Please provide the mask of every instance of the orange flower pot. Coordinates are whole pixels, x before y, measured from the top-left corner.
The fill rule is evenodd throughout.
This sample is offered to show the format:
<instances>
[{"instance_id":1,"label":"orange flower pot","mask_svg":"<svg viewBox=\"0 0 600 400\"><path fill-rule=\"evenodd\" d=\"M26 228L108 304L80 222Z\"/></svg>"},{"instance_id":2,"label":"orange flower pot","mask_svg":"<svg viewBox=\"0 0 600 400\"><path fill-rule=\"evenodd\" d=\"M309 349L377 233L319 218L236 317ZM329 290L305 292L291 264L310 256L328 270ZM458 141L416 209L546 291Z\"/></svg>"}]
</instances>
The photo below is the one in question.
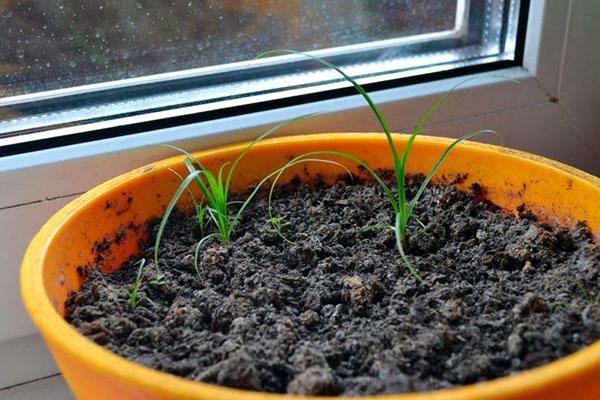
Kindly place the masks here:
<instances>
[{"instance_id":1,"label":"orange flower pot","mask_svg":"<svg viewBox=\"0 0 600 400\"><path fill-rule=\"evenodd\" d=\"M138 252L137 241L146 234L140 227L149 217L161 215L180 181L163 167L171 167L185 174L182 157L174 157L133 171L115 178L93 189L64 207L45 224L30 244L23 261L21 276L22 294L28 312L43 336L67 382L77 399L179 399L227 400L289 399L290 396L238 390L191 381L139 365L110 352L81 335L63 319L65 301L70 291L78 291L81 282L77 267L95 262L94 244L104 238L114 238L118 232L121 239L113 242L102 262L103 271L109 272L120 266L123 261ZM490 200L510 211L523 204L543 219L553 223L571 226L578 220L585 220L600 242L600 179L569 167L537 156L499 147L474 143L465 143L456 147L437 173L437 180L466 175L460 186L466 188L475 181L484 187ZM562 359L523 373L483 383L424 393L377 396L378 399L481 400L569 399L600 400L600 341ZM285 163L292 156L315 150L337 150L350 153L364 160L373 168L390 168L393 163L383 134L321 134L270 139L257 144L241 162L232 182L233 189L244 189ZM415 142L408 164L408 173L426 173L451 140L422 136ZM243 151L244 144L221 147L195 153L205 166L214 169ZM319 173L333 180L340 172L339 166L312 162L295 171L304 180ZM401 149L407 136L397 135L394 140ZM341 158L342 163L356 171L356 166ZM280 180L289 180L295 173L291 171ZM182 195L182 207L188 200Z\"/></svg>"}]
</instances>

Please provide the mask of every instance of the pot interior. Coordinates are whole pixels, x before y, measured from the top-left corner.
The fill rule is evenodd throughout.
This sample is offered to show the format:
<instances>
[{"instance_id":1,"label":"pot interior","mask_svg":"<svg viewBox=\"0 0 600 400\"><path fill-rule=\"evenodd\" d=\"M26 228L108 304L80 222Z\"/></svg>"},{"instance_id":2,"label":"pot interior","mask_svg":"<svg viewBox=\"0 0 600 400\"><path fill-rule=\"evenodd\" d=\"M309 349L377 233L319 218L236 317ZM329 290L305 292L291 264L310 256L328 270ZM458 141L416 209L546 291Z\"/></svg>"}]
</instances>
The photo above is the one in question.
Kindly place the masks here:
<instances>
[{"instance_id":1,"label":"pot interior","mask_svg":"<svg viewBox=\"0 0 600 400\"><path fill-rule=\"evenodd\" d=\"M119 267L123 261L139 252L138 247L139 240L148 238L144 223L151 217L160 217L181 181L168 168L172 168L185 176L186 171L181 157L176 157L138 169L109 181L80 197L64 209L48 223L52 235L42 254L43 280L47 295L58 312L64 315L64 303L70 291L78 291L84 275L84 268L98 264L106 274ZM594 234L596 243L600 242L600 184L598 179L576 170L535 156L496 147L466 142L456 147L437 172L435 181L445 181L467 191L474 182L482 186L484 197L515 215L518 207L525 207L541 219L550 223L572 227L579 221L585 221ZM252 187L264 176L282 166L293 157L309 151L324 150L336 150L352 154L361 159L374 169L390 169L393 164L385 137L378 134L348 134L344 136L326 134L265 140L254 147L239 164L232 179L232 191L244 191ZM446 139L420 137L414 144L410 155L407 174L426 174L450 142ZM308 163L292 168L280 178L282 184L297 176L301 181L312 182L316 176L333 183L344 171L339 166L321 163ZM234 145L195 153L205 167L215 171L225 162L232 162L246 145ZM325 156L344 165L357 175L367 176L347 159ZM180 200L180 207L190 207L190 197L184 195ZM407 137L399 135L396 139L399 152Z\"/></svg>"}]
</instances>

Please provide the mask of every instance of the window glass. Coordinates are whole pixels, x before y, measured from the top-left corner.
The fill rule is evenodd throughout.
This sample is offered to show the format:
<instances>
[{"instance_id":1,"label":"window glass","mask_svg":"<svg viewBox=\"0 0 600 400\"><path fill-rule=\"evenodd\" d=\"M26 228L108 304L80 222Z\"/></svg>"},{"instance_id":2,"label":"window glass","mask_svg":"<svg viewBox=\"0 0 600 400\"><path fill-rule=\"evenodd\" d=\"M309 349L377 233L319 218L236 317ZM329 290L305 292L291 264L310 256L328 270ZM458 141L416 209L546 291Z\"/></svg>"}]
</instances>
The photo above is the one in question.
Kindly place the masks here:
<instances>
[{"instance_id":1,"label":"window glass","mask_svg":"<svg viewBox=\"0 0 600 400\"><path fill-rule=\"evenodd\" d=\"M236 98L246 104L307 94L322 93L344 85L336 74L297 56L285 56L256 60L254 56L263 51L281 48L312 52L342 67L365 84L389 81L474 65L514 60L520 3L516 0L189 0L182 1L111 0L5 0L0 2L0 97L0 145L29 139L26 134L44 132L66 127L85 126L92 123L136 116L152 120L156 112L201 105L205 111L229 107Z\"/></svg>"},{"instance_id":2,"label":"window glass","mask_svg":"<svg viewBox=\"0 0 600 400\"><path fill-rule=\"evenodd\" d=\"M287 48L307 51L396 38L405 36L454 29L456 0L399 1L389 0L303 0L295 1L239 0L139 1L123 0L87 0L13 1L9 0L0 5L0 38L0 63L3 69L0 82L0 96L10 96L61 88L228 63L250 59L268 49Z\"/></svg>"}]
</instances>

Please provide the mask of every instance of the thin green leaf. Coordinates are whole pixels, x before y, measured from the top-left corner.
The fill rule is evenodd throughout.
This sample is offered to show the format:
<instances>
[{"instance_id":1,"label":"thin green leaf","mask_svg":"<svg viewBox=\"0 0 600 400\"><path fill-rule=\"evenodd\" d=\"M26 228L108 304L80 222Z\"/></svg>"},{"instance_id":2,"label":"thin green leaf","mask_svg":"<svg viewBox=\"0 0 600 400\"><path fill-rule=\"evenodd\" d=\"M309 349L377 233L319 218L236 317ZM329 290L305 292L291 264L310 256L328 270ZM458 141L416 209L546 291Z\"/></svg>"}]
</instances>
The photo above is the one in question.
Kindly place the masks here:
<instances>
[{"instance_id":1,"label":"thin green leaf","mask_svg":"<svg viewBox=\"0 0 600 400\"><path fill-rule=\"evenodd\" d=\"M383 229L394 229L394 227L388 224L375 224L377 225L373 225L365 226L359 230L355 233L355 237L359 237L368 233Z\"/></svg>"},{"instance_id":2,"label":"thin green leaf","mask_svg":"<svg viewBox=\"0 0 600 400\"><path fill-rule=\"evenodd\" d=\"M281 233L281 227L288 224L281 225L282 217L274 217L272 214L272 197L275 186L283 173L288 169L298 164L310 162L317 162L336 165L344 169L352 179L352 175L347 167L340 163L332 160L305 158L300 158L303 156L299 156L292 160L282 167L280 168L278 173L273 180L272 184L271 184L268 196L268 210L269 220L276 229L278 235L286 242L293 243Z\"/></svg>"},{"instance_id":3,"label":"thin green leaf","mask_svg":"<svg viewBox=\"0 0 600 400\"><path fill-rule=\"evenodd\" d=\"M204 237L205 232L206 228L204 216L204 210L205 210L204 206L196 206L196 211L197 221L199 226L201 237Z\"/></svg>"},{"instance_id":4,"label":"thin green leaf","mask_svg":"<svg viewBox=\"0 0 600 400\"><path fill-rule=\"evenodd\" d=\"M320 159L306 158L301 158L304 156L298 156L292 160L282 167L280 169L279 173L276 175L271 184L268 196L268 210L269 218L272 219L273 218L272 211L272 197L274 189L282 174L288 169L292 167L301 163L312 162L319 162L323 163L336 165L344 169L348 175L352 178L352 174L349 169L342 164L338 162L331 160Z\"/></svg>"},{"instance_id":5,"label":"thin green leaf","mask_svg":"<svg viewBox=\"0 0 600 400\"><path fill-rule=\"evenodd\" d=\"M149 282L151 286L159 286L164 285L165 281L165 278L163 274L160 274L155 277Z\"/></svg>"},{"instance_id":6,"label":"thin green leaf","mask_svg":"<svg viewBox=\"0 0 600 400\"><path fill-rule=\"evenodd\" d=\"M402 189L405 185L405 176L404 172L407 161L412 145L418 134L420 134L424 126L432 115L447 99L457 88L473 80L489 77L500 77L511 81L516 84L520 85L521 83L511 78L499 75L487 75L485 76L475 76L461 81L442 94L424 114L410 136L406 143L402 153L401 166L402 176L400 177ZM405 208L405 192L403 191L400 197L400 207L403 211ZM407 219L405 216L405 222Z\"/></svg>"},{"instance_id":7,"label":"thin green leaf","mask_svg":"<svg viewBox=\"0 0 600 400\"><path fill-rule=\"evenodd\" d=\"M218 210L208 207L206 209L209 213L210 218L212 219L216 226L219 232L219 235L224 244L228 244L232 230L230 230L231 225L230 225L228 217L226 214L224 214Z\"/></svg>"},{"instance_id":8,"label":"thin green leaf","mask_svg":"<svg viewBox=\"0 0 600 400\"><path fill-rule=\"evenodd\" d=\"M435 173L439 168L443 161L447 158L451 151L455 146L463 141L485 133L491 133L499 136L499 134L492 130L480 130L478 131L472 132L461 137L452 142L444 151L440 157L434 165L420 186L417 192L413 198L410 202L408 209L404 217L404 224L407 224L416 204L426 188Z\"/></svg>"},{"instance_id":9,"label":"thin green leaf","mask_svg":"<svg viewBox=\"0 0 600 400\"><path fill-rule=\"evenodd\" d=\"M198 261L199 257L199 251L201 247L202 244L212 237L218 236L217 235L217 233L213 233L206 236L199 241L196 246L194 256L194 268L198 278L202 280L202 276L199 267L199 263Z\"/></svg>"},{"instance_id":10,"label":"thin green leaf","mask_svg":"<svg viewBox=\"0 0 600 400\"><path fill-rule=\"evenodd\" d=\"M226 214L227 207L224 193L219 189L219 185L217 180L213 174L209 170L203 169L201 172L205 177L207 181L210 192L212 196L214 205L213 207L221 212L221 213Z\"/></svg>"},{"instance_id":11,"label":"thin green leaf","mask_svg":"<svg viewBox=\"0 0 600 400\"><path fill-rule=\"evenodd\" d=\"M187 176L181 184L172 198L164 213L160 224L157 232L157 236L155 242L154 257L154 261L156 272L160 275L160 270L158 262L158 251L160 243L161 238L165 227L169 217L173 210L181 195L186 189L189 185L200 173L200 171L195 171Z\"/></svg>"},{"instance_id":12,"label":"thin green leaf","mask_svg":"<svg viewBox=\"0 0 600 400\"><path fill-rule=\"evenodd\" d=\"M133 285L129 288L122 290L128 296L131 307L135 309L139 304L141 300L138 294L139 290L141 286L141 282L143 273L143 269L145 264L145 259L143 258L139 260L133 265L139 265L136 274L135 279Z\"/></svg>"},{"instance_id":13,"label":"thin green leaf","mask_svg":"<svg viewBox=\"0 0 600 400\"><path fill-rule=\"evenodd\" d=\"M224 168L232 163L229 162L224 162L219 169L217 180L219 187L218 185L218 189L220 192L224 192L223 180L222 180Z\"/></svg>"},{"instance_id":14,"label":"thin green leaf","mask_svg":"<svg viewBox=\"0 0 600 400\"><path fill-rule=\"evenodd\" d=\"M187 156L186 158L188 158L197 164L197 165L199 169L203 169L203 167L199 160L192 154L185 150L176 146L169 144L159 144L158 146L169 148L177 151Z\"/></svg>"},{"instance_id":15,"label":"thin green leaf","mask_svg":"<svg viewBox=\"0 0 600 400\"><path fill-rule=\"evenodd\" d=\"M310 113L294 118L288 120L280 123L266 131L248 145L243 151L235 160L229 170L225 184L225 198L229 193L229 189L230 183L233 173L236 168L238 164L251 149L253 146L281 128L291 123L303 120L318 114L319 113Z\"/></svg>"},{"instance_id":16,"label":"thin green leaf","mask_svg":"<svg viewBox=\"0 0 600 400\"><path fill-rule=\"evenodd\" d=\"M289 239L284 235L283 235L282 231L284 227L289 225L290 223L289 222L285 222L284 217L272 217L268 219L267 218L267 222L271 224L274 228L275 230L277 235L284 241L290 244L291 244L295 243Z\"/></svg>"},{"instance_id":17,"label":"thin green leaf","mask_svg":"<svg viewBox=\"0 0 600 400\"><path fill-rule=\"evenodd\" d=\"M301 157L309 157L317 155L332 155L337 156L348 159L355 162L367 171L380 187L381 187L389 201L395 213L398 213L399 211L396 200L393 194L387 185L383 181L375 171L371 169L368 165L357 157L350 154L338 151L320 150L305 153L297 157L293 161Z\"/></svg>"},{"instance_id":18,"label":"thin green leaf","mask_svg":"<svg viewBox=\"0 0 600 400\"><path fill-rule=\"evenodd\" d=\"M415 221L424 229L427 229L427 226L419 219L415 217L414 216Z\"/></svg>"},{"instance_id":19,"label":"thin green leaf","mask_svg":"<svg viewBox=\"0 0 600 400\"><path fill-rule=\"evenodd\" d=\"M139 265L136 275L134 287L139 288L141 284L141 280L143 272L143 269L146 261L145 258L143 258L139 260L133 265Z\"/></svg>"},{"instance_id":20,"label":"thin green leaf","mask_svg":"<svg viewBox=\"0 0 600 400\"><path fill-rule=\"evenodd\" d=\"M320 63L336 71L354 86L354 87L362 96L364 98L375 115L384 132L394 159L394 163L398 188L398 193L402 193L403 189L400 185L399 174L403 176L403 168L400 163L400 159L389 127L382 113L362 86L338 67L320 58L302 52L291 50L277 49L258 54L257 58L261 58L267 56L273 55L292 54L304 56Z\"/></svg>"},{"instance_id":21,"label":"thin green leaf","mask_svg":"<svg viewBox=\"0 0 600 400\"><path fill-rule=\"evenodd\" d=\"M214 196L206 185L201 178L201 174L203 169L196 170L189 158L184 159L184 163L188 169L190 174L194 173L195 171L199 172L199 173L194 180L200 189L207 202L209 206L214 207L215 203Z\"/></svg>"},{"instance_id":22,"label":"thin green leaf","mask_svg":"<svg viewBox=\"0 0 600 400\"><path fill-rule=\"evenodd\" d=\"M205 199L205 195L203 194L200 202L196 201L195 197L189 187L186 190L189 195L192 202L197 215L197 219L200 231L202 236L204 236L205 227L204 220L204 209L202 204ZM163 167L172 173L176 176L183 182L184 178L175 170L169 167ZM164 145L167 147L172 147L174 146ZM195 169L191 167L193 172Z\"/></svg>"},{"instance_id":23,"label":"thin green leaf","mask_svg":"<svg viewBox=\"0 0 600 400\"><path fill-rule=\"evenodd\" d=\"M418 231L412 234L409 238L409 242L411 241L427 230L427 226L417 218L415 217L413 217L415 220L421 227Z\"/></svg>"},{"instance_id":24,"label":"thin green leaf","mask_svg":"<svg viewBox=\"0 0 600 400\"><path fill-rule=\"evenodd\" d=\"M402 260L412 276L420 283L425 283L421 277L414 268L413 268L404 251L402 243L402 234L400 230L400 219L401 217L398 213L396 216L394 229L395 233L396 240L396 244L401 256Z\"/></svg>"},{"instance_id":25,"label":"thin green leaf","mask_svg":"<svg viewBox=\"0 0 600 400\"><path fill-rule=\"evenodd\" d=\"M199 203L197 202L193 193L188 186L187 190L186 190L196 210L199 208ZM176 171L173 169L169 167L162 167L170 172L180 179L181 183L185 179Z\"/></svg>"}]
</instances>

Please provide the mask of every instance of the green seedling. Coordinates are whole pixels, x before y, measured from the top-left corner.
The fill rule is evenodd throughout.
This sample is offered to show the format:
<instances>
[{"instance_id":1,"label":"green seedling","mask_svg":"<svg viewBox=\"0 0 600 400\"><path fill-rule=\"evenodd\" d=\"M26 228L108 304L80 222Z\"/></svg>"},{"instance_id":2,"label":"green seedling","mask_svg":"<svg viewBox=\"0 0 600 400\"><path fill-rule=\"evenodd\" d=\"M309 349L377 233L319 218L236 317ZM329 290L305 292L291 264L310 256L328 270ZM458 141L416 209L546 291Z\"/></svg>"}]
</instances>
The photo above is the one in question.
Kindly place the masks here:
<instances>
[{"instance_id":1,"label":"green seedling","mask_svg":"<svg viewBox=\"0 0 600 400\"><path fill-rule=\"evenodd\" d=\"M145 266L145 260L146 259L142 258L133 265L138 266L134 282L130 287L123 290L128 296L131 307L135 309L141 301L141 299L138 293L141 286L144 264Z\"/></svg>"},{"instance_id":2,"label":"green seedling","mask_svg":"<svg viewBox=\"0 0 600 400\"><path fill-rule=\"evenodd\" d=\"M600 305L600 291L594 296L592 292L586 288L586 287L581 281L575 280L573 282L577 288L580 292L585 301L586 304L591 305Z\"/></svg>"},{"instance_id":3,"label":"green seedling","mask_svg":"<svg viewBox=\"0 0 600 400\"><path fill-rule=\"evenodd\" d=\"M568 303L564 300L556 300L549 303L549 307L552 312L554 312L560 307L568 307Z\"/></svg>"},{"instance_id":4,"label":"green seedling","mask_svg":"<svg viewBox=\"0 0 600 400\"><path fill-rule=\"evenodd\" d=\"M392 227L388 224L378 224L374 225L371 225L363 227L356 232L354 236L356 237L354 238L359 238L369 234L376 231L385 229L389 229Z\"/></svg>"},{"instance_id":5,"label":"green seedling","mask_svg":"<svg viewBox=\"0 0 600 400\"><path fill-rule=\"evenodd\" d=\"M367 93L357 82L338 67L317 57L304 53L291 50L273 50L259 54L257 58L268 56L289 54L305 56L334 70L350 83L366 101L375 115L385 134L394 162L396 185L396 195L392 192L382 178L362 161L353 155L337 151L315 151L306 153L295 158L288 165L306 158L325 155L341 157L353 161L363 167L383 190L393 210L394 216L394 224L390 226L395 231L396 244L403 262L410 273L418 282L423 283L423 280L411 264L405 253L404 249L408 243L407 228L417 203L434 174L455 146L463 141L485 133L492 133L498 135L494 130L481 130L469 133L453 141L444 151L425 178L412 199L408 200L405 185L406 176L405 171L408 158L412 146L416 138L422 131L424 126L431 116L457 87L457 85L446 92L428 109L410 135L401 153L397 149L389 126L383 115Z\"/></svg>"},{"instance_id":6,"label":"green seedling","mask_svg":"<svg viewBox=\"0 0 600 400\"><path fill-rule=\"evenodd\" d=\"M600 291L597 292L595 297L593 294L585 285L582 281L574 279L569 279L572 283L580 293L586 305L596 305L600 306ZM559 299L549 303L549 307L552 312L556 311L560 307L571 308L572 310L574 306L567 301L563 299Z\"/></svg>"},{"instance_id":7,"label":"green seedling","mask_svg":"<svg viewBox=\"0 0 600 400\"><path fill-rule=\"evenodd\" d=\"M194 207L195 213L197 217L197 223L200 231L201 237L204 237L206 227L206 223L204 201L204 195L198 203L192 191L188 187L186 190ZM178 172L173 169L169 167L163 167L174 175L183 183L184 179ZM162 144L159 146L170 148L186 154L191 155L183 150L175 146L166 144Z\"/></svg>"},{"instance_id":8,"label":"green seedling","mask_svg":"<svg viewBox=\"0 0 600 400\"><path fill-rule=\"evenodd\" d=\"M289 222L285 221L285 217L271 217L267 219L267 221L273 228L278 236L283 240L289 243L293 243L283 235L283 229L290 224Z\"/></svg>"},{"instance_id":9,"label":"green seedling","mask_svg":"<svg viewBox=\"0 0 600 400\"><path fill-rule=\"evenodd\" d=\"M195 213L196 213L198 226L202 236L204 236L204 232L206 228L206 221L204 216L205 214L203 205L204 199L202 198L199 203L195 197L192 191L188 188L186 190L189 196L194 207ZM156 267L155 270L155 275L148 283L152 286L160 286L165 284L165 278L160 269ZM162 166L160 167L167 170L178 178L182 183L184 179L178 172L173 169L169 167ZM180 151L184 151L177 147L170 145L166 144L162 144L159 146L177 150Z\"/></svg>"},{"instance_id":10,"label":"green seedling","mask_svg":"<svg viewBox=\"0 0 600 400\"><path fill-rule=\"evenodd\" d=\"M261 180L244 201L229 201L231 180L238 164L252 148L256 144L284 126L296 121L308 118L315 114L309 114L283 122L268 130L250 143L232 163L225 163L221 166L216 174L205 168L199 160L187 151L174 146L166 146L177 150L185 155L184 163L187 169L188 173L171 199L160 222L155 241L154 256L154 262L157 273L160 277L160 270L158 260L159 245L167 222L179 199L192 183L196 184L203 196L203 203L195 205L199 221L204 219L204 213L208 214L208 220L212 222L216 228L216 233L204 236L203 240L209 237L218 237L224 245L228 245L235 227L246 208L265 182L278 173L278 169ZM239 206L236 212L230 215L229 208L231 204L238 204ZM197 259L200 246L197 246L196 257L196 272L200 275ZM205 242L201 241L199 245Z\"/></svg>"},{"instance_id":11,"label":"green seedling","mask_svg":"<svg viewBox=\"0 0 600 400\"><path fill-rule=\"evenodd\" d=\"M269 174L260 181L244 202L235 201L229 203L238 203L242 204L238 213L241 213L248 203L258 192L261 187L269 180L273 177L273 181L269 193L269 213L271 213L271 200L274 188L282 174L290 166L298 165L298 164L310 162L320 162L338 165L345 169L349 174L350 172L341 164L330 160L308 159L303 159L291 164L289 164L274 171ZM197 243L194 256L194 268L197 275L202 281L203 277L200 266L199 257L200 250L203 244L209 239L213 237L220 237L220 232L215 232L204 237ZM284 222L283 218L272 216L266 221L276 226L278 235L285 241L292 244L292 242L283 235L282 231L283 227L287 226L290 223ZM235 217L240 218L237 213Z\"/></svg>"},{"instance_id":12,"label":"green seedling","mask_svg":"<svg viewBox=\"0 0 600 400\"><path fill-rule=\"evenodd\" d=\"M200 269L199 258L199 256L200 250L203 244L210 238L218 236L217 232L206 236L201 239L197 244L195 249L194 260L194 268L197 275L200 280L203 280L203 276Z\"/></svg>"},{"instance_id":13,"label":"green seedling","mask_svg":"<svg viewBox=\"0 0 600 400\"><path fill-rule=\"evenodd\" d=\"M271 217L266 221L273 225L275 229L279 232L281 232L285 226L287 226L291 224L285 220L284 217Z\"/></svg>"},{"instance_id":14,"label":"green seedling","mask_svg":"<svg viewBox=\"0 0 600 400\"><path fill-rule=\"evenodd\" d=\"M150 280L149 283L152 286L160 286L165 284L165 278L163 274L158 274L158 275Z\"/></svg>"},{"instance_id":15,"label":"green seedling","mask_svg":"<svg viewBox=\"0 0 600 400\"><path fill-rule=\"evenodd\" d=\"M289 225L289 223L285 221L285 217L278 216L274 216L272 212L272 201L274 190L283 173L291 167L304 163L322 163L335 165L345 170L352 180L352 174L349 169L342 164L338 162L326 159L310 158L300 156L292 160L282 167L272 173L274 176L273 180L271 184L268 196L268 215L267 222L271 224L279 237L286 242L291 244L293 242L283 235L282 231L285 226Z\"/></svg>"}]
</instances>

